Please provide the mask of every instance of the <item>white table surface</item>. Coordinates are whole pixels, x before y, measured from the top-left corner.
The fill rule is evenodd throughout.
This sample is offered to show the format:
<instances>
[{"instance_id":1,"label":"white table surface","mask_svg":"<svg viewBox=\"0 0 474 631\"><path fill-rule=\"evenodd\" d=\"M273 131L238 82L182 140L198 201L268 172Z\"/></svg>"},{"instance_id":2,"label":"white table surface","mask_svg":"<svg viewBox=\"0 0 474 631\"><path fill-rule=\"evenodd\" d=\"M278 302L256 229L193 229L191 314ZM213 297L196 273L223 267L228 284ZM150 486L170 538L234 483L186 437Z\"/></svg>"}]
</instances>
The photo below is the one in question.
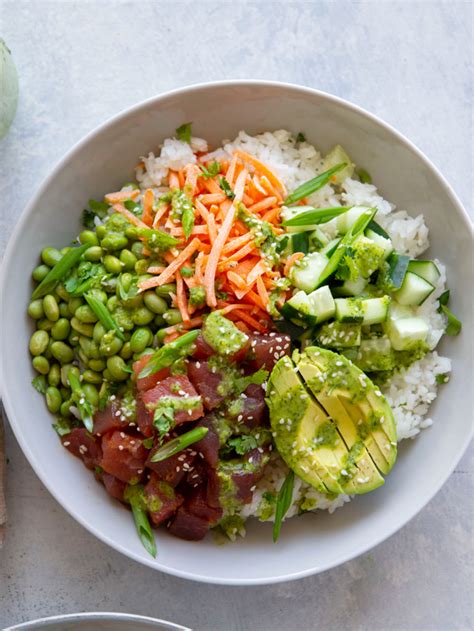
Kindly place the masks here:
<instances>
[{"instance_id":1,"label":"white table surface","mask_svg":"<svg viewBox=\"0 0 474 631\"><path fill-rule=\"evenodd\" d=\"M0 145L1 251L23 207L54 164L84 134L120 110L165 90L196 82L232 78L261 78L299 83L334 93L376 113L407 135L440 167L467 207L472 206L472 2L387 1L371 2L210 2L26 1L0 2L0 33L13 51L20 77L21 100L16 120L8 137ZM473 452L472 446L442 490L410 524L372 552L327 573L302 580L268 587L235 588L200 585L155 572L121 556L86 532L53 500L36 477L7 428L8 479L7 496L10 521L0 559L0 627L45 615L90 610L121 611L161 617L204 630L381 630L450 630L473 628L472 580L473 542L472 530Z\"/></svg>"}]
</instances>

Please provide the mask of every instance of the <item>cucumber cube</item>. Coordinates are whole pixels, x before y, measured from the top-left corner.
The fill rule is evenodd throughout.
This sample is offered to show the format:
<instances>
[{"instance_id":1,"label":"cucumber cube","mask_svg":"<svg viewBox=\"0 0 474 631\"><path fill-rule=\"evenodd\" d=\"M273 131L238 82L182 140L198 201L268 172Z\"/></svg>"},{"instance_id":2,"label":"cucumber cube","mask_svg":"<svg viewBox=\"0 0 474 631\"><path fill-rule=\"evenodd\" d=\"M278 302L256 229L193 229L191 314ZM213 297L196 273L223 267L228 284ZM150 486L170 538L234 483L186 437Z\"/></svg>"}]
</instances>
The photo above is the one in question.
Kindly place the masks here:
<instances>
[{"instance_id":1,"label":"cucumber cube","mask_svg":"<svg viewBox=\"0 0 474 631\"><path fill-rule=\"evenodd\" d=\"M408 270L401 286L394 294L395 299L402 305L415 306L420 306L434 290L434 286L423 278Z\"/></svg>"},{"instance_id":2,"label":"cucumber cube","mask_svg":"<svg viewBox=\"0 0 474 631\"><path fill-rule=\"evenodd\" d=\"M410 317L408 318L402 318L395 320L391 320L388 329L388 333L392 347L396 350L401 351L414 349L420 342L425 342L429 331L429 327L427 323L423 318L417 317Z\"/></svg>"}]
</instances>

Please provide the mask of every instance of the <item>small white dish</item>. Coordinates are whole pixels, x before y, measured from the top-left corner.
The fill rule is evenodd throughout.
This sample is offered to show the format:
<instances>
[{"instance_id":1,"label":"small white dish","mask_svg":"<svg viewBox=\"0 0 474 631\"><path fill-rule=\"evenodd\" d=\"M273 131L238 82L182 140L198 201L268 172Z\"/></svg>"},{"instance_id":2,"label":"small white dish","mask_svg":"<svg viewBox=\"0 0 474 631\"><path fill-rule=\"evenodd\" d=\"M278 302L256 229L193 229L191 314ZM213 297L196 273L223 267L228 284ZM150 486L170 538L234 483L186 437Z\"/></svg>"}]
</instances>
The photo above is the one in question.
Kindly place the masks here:
<instances>
[{"instance_id":1,"label":"small white dish","mask_svg":"<svg viewBox=\"0 0 474 631\"><path fill-rule=\"evenodd\" d=\"M343 100L321 92L293 85L254 81L236 81L193 86L167 93L131 108L95 130L71 150L52 172L21 216L6 252L2 275L3 321L1 336L2 392L7 415L20 445L36 473L60 504L90 532L122 553L146 565L177 576L205 582L241 585L273 583L314 574L336 566L370 549L404 526L437 492L456 466L469 442L472 431L472 393L469 357L473 328L471 302L472 260L472 231L470 221L450 186L424 155L403 136L376 117ZM444 340L440 349L453 360L453 376L429 411L435 425L416 439L401 445L399 459L385 486L352 502L332 515L322 512L287 521L277 546L272 541L270 524L249 523L247 537L233 544L217 546L211 538L195 544L171 537L161 529L157 534L157 558L150 557L139 542L130 514L110 498L78 460L70 456L50 427L52 420L39 394L29 385L33 376L28 348L31 326L26 313L31 291L29 275L45 245L62 246L79 233L82 208L90 197L97 198L131 178L137 157L154 149L184 121L193 121L193 132L217 147L223 138L233 138L241 128L251 133L282 128L304 132L309 140L324 152L336 143L341 143L358 165L368 169L384 197L413 214L423 213L430 229L431 253L446 263L454 310L464 323L461 336Z\"/></svg>"},{"instance_id":2,"label":"small white dish","mask_svg":"<svg viewBox=\"0 0 474 631\"><path fill-rule=\"evenodd\" d=\"M104 612L93 612L91 613L83 613L59 615L26 622L14 626L6 627L3 631L35 631L39 630L46 631L191 631L189 628L162 620L138 615Z\"/></svg>"}]
</instances>

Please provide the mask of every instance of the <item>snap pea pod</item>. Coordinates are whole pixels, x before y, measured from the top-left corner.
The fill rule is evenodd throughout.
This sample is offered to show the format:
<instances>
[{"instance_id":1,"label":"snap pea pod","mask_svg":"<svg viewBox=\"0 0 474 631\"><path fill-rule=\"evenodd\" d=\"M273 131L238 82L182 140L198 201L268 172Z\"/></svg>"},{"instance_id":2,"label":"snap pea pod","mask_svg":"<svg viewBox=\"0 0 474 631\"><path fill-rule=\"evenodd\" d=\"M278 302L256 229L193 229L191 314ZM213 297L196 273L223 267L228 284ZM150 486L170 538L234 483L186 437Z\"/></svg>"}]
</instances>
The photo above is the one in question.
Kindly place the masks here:
<instances>
[{"instance_id":1,"label":"snap pea pod","mask_svg":"<svg viewBox=\"0 0 474 631\"><path fill-rule=\"evenodd\" d=\"M176 360L189 354L193 347L193 343L199 334L199 330L194 330L186 333L177 339L159 348L153 355L139 375L139 378L147 377L155 373L164 368L171 366Z\"/></svg>"},{"instance_id":2,"label":"snap pea pod","mask_svg":"<svg viewBox=\"0 0 474 631\"><path fill-rule=\"evenodd\" d=\"M99 300L90 294L85 294L84 296L89 306L94 312L100 321L107 330L114 330L118 338L125 342L125 337L122 331L110 313L105 305Z\"/></svg>"},{"instance_id":3,"label":"snap pea pod","mask_svg":"<svg viewBox=\"0 0 474 631\"><path fill-rule=\"evenodd\" d=\"M273 540L274 544L278 540L283 519L291 504L294 484L294 472L290 470L281 487L276 502L274 526L273 531Z\"/></svg>"},{"instance_id":4,"label":"snap pea pod","mask_svg":"<svg viewBox=\"0 0 474 631\"><path fill-rule=\"evenodd\" d=\"M79 260L83 254L90 246L88 243L81 246L73 248L64 254L61 258L48 273L33 292L32 297L33 300L37 299L51 293L54 289L57 283L65 277L68 272Z\"/></svg>"},{"instance_id":5,"label":"snap pea pod","mask_svg":"<svg viewBox=\"0 0 474 631\"><path fill-rule=\"evenodd\" d=\"M89 432L93 432L93 408L91 404L88 400L82 388L78 376L71 369L68 374L68 379L72 392L72 397L79 411L83 424Z\"/></svg>"},{"instance_id":6,"label":"snap pea pod","mask_svg":"<svg viewBox=\"0 0 474 631\"><path fill-rule=\"evenodd\" d=\"M319 209L312 208L302 212L287 221L283 222L283 226L293 227L294 226L314 225L326 223L332 219L346 212L352 207L335 207Z\"/></svg>"},{"instance_id":7,"label":"snap pea pod","mask_svg":"<svg viewBox=\"0 0 474 631\"><path fill-rule=\"evenodd\" d=\"M299 186L286 198L285 205L291 205L310 195L320 189L330 181L331 176L346 167L346 163L340 163Z\"/></svg>"},{"instance_id":8,"label":"snap pea pod","mask_svg":"<svg viewBox=\"0 0 474 631\"><path fill-rule=\"evenodd\" d=\"M355 240L359 235L363 233L368 224L376 214L377 210L376 208L369 208L361 215L351 228L340 241L322 272L318 281L318 286L321 286L336 270L347 249Z\"/></svg>"},{"instance_id":9,"label":"snap pea pod","mask_svg":"<svg viewBox=\"0 0 474 631\"><path fill-rule=\"evenodd\" d=\"M208 427L197 427L169 441L157 450L151 458L151 462L159 462L167 459L176 454L205 437L208 432Z\"/></svg>"}]
</instances>

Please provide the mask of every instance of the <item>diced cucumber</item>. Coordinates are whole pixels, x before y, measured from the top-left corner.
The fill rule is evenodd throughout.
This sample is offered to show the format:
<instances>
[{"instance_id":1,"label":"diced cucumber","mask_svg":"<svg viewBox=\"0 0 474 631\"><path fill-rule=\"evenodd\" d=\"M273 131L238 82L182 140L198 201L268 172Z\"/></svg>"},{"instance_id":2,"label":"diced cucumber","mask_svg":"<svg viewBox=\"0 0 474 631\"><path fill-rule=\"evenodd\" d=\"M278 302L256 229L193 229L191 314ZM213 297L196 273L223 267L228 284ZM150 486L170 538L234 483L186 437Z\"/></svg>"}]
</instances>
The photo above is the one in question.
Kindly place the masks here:
<instances>
[{"instance_id":1,"label":"diced cucumber","mask_svg":"<svg viewBox=\"0 0 474 631\"><path fill-rule=\"evenodd\" d=\"M316 323L319 323L329 319L335 314L335 302L332 296L330 288L326 285L314 291L308 296L310 307L310 312L315 318Z\"/></svg>"},{"instance_id":2,"label":"diced cucumber","mask_svg":"<svg viewBox=\"0 0 474 631\"><path fill-rule=\"evenodd\" d=\"M425 280L435 286L440 276L440 271L434 262L430 260L410 260L408 267L408 271L416 274Z\"/></svg>"},{"instance_id":3,"label":"diced cucumber","mask_svg":"<svg viewBox=\"0 0 474 631\"><path fill-rule=\"evenodd\" d=\"M354 170L354 165L346 152L340 145L336 145L324 158L324 171L325 171L334 166L341 163L346 163L346 167L334 175L334 183L340 184L347 178L352 177Z\"/></svg>"},{"instance_id":4,"label":"diced cucumber","mask_svg":"<svg viewBox=\"0 0 474 631\"><path fill-rule=\"evenodd\" d=\"M333 289L334 295L343 296L357 296L361 294L365 288L369 281L361 276L355 281L350 280L346 280L342 285L338 287Z\"/></svg>"},{"instance_id":5,"label":"diced cucumber","mask_svg":"<svg viewBox=\"0 0 474 631\"><path fill-rule=\"evenodd\" d=\"M315 252L307 255L302 259L294 264L291 268L289 274L289 278L291 282L296 288L301 289L307 293L311 293L318 285L319 279L321 274L328 262L328 257L321 253Z\"/></svg>"},{"instance_id":6,"label":"diced cucumber","mask_svg":"<svg viewBox=\"0 0 474 631\"><path fill-rule=\"evenodd\" d=\"M408 256L402 255L394 252L388 257L389 269L388 274L391 288L389 289L394 290L400 288L404 280L407 270L410 258Z\"/></svg>"},{"instance_id":7,"label":"diced cucumber","mask_svg":"<svg viewBox=\"0 0 474 631\"><path fill-rule=\"evenodd\" d=\"M384 248L371 239L362 234L351 244L351 257L353 260L355 266L358 270L360 275L368 279L373 273L384 265L385 255Z\"/></svg>"},{"instance_id":8,"label":"diced cucumber","mask_svg":"<svg viewBox=\"0 0 474 631\"><path fill-rule=\"evenodd\" d=\"M392 347L397 351L410 350L414 348L421 342L425 341L429 331L429 327L426 321L420 317L410 317L390 320L388 328L388 333Z\"/></svg>"},{"instance_id":9,"label":"diced cucumber","mask_svg":"<svg viewBox=\"0 0 474 631\"><path fill-rule=\"evenodd\" d=\"M330 241L321 249L321 253L326 255L329 258L333 253L337 247L341 239L337 238Z\"/></svg>"},{"instance_id":10,"label":"diced cucumber","mask_svg":"<svg viewBox=\"0 0 474 631\"><path fill-rule=\"evenodd\" d=\"M391 300L389 296L381 296L383 297L365 299L361 301L361 304L363 316L363 324L366 325L378 324L386 321L388 317L389 309Z\"/></svg>"},{"instance_id":11,"label":"diced cucumber","mask_svg":"<svg viewBox=\"0 0 474 631\"><path fill-rule=\"evenodd\" d=\"M394 293L395 298L399 304L411 306L420 306L434 290L434 286L423 278L412 272L408 271L399 290Z\"/></svg>"},{"instance_id":12,"label":"diced cucumber","mask_svg":"<svg viewBox=\"0 0 474 631\"><path fill-rule=\"evenodd\" d=\"M308 233L304 232L293 234L290 236L292 253L299 252L306 254L309 250L309 240Z\"/></svg>"},{"instance_id":13,"label":"diced cucumber","mask_svg":"<svg viewBox=\"0 0 474 631\"><path fill-rule=\"evenodd\" d=\"M361 300L356 298L337 298L335 301L335 319L340 322L348 322L359 323L363 321L364 317Z\"/></svg>"},{"instance_id":14,"label":"diced cucumber","mask_svg":"<svg viewBox=\"0 0 474 631\"><path fill-rule=\"evenodd\" d=\"M334 299L328 286L324 286L307 295L302 289L298 292L284 304L280 311L285 318L294 321L303 321L311 325L319 323L329 319L334 315L335 309Z\"/></svg>"},{"instance_id":15,"label":"diced cucumber","mask_svg":"<svg viewBox=\"0 0 474 631\"><path fill-rule=\"evenodd\" d=\"M361 341L361 325L356 323L333 322L322 325L317 334L317 341L322 346L332 348L349 348L360 345Z\"/></svg>"},{"instance_id":16,"label":"diced cucumber","mask_svg":"<svg viewBox=\"0 0 474 631\"><path fill-rule=\"evenodd\" d=\"M394 248L390 239L387 239L382 236L369 228L366 231L366 237L367 237L378 245L383 248L384 252L384 259L386 260L393 251Z\"/></svg>"},{"instance_id":17,"label":"diced cucumber","mask_svg":"<svg viewBox=\"0 0 474 631\"><path fill-rule=\"evenodd\" d=\"M344 234L348 232L349 230L355 223L369 208L368 206L353 206L350 210L334 219L335 224L339 233Z\"/></svg>"},{"instance_id":18,"label":"diced cucumber","mask_svg":"<svg viewBox=\"0 0 474 631\"><path fill-rule=\"evenodd\" d=\"M319 227L315 228L309 235L309 248L311 252L315 251L319 251L325 246L329 243L329 239L322 231Z\"/></svg>"},{"instance_id":19,"label":"diced cucumber","mask_svg":"<svg viewBox=\"0 0 474 631\"><path fill-rule=\"evenodd\" d=\"M357 357L355 361L356 365L363 371L384 371L393 369L396 364L396 357L388 337L384 336L382 337L367 339L362 339L359 347Z\"/></svg>"},{"instance_id":20,"label":"diced cucumber","mask_svg":"<svg viewBox=\"0 0 474 631\"><path fill-rule=\"evenodd\" d=\"M398 304L397 302L392 301L389 308L389 321L396 320L402 318L408 318L414 316L414 310L410 307Z\"/></svg>"}]
</instances>

